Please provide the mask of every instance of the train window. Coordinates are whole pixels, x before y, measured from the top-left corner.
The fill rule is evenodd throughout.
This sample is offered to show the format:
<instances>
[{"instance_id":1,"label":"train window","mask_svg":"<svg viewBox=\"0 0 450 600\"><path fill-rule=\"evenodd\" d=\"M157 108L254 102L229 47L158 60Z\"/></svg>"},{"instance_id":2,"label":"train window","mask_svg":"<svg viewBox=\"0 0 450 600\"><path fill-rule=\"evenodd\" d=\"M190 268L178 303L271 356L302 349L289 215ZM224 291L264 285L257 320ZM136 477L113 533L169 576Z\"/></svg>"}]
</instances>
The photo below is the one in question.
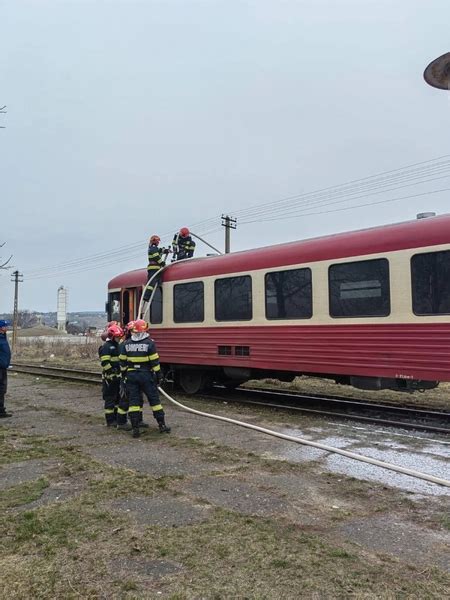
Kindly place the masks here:
<instances>
[{"instance_id":1,"label":"train window","mask_svg":"<svg viewBox=\"0 0 450 600\"><path fill-rule=\"evenodd\" d=\"M265 278L265 307L267 319L299 319L312 317L312 294L311 269L306 268L283 271L266 273Z\"/></svg>"},{"instance_id":2,"label":"train window","mask_svg":"<svg viewBox=\"0 0 450 600\"><path fill-rule=\"evenodd\" d=\"M121 322L120 299L120 292L111 292L109 295L108 305L109 307L108 321L116 321Z\"/></svg>"},{"instance_id":3,"label":"train window","mask_svg":"<svg viewBox=\"0 0 450 600\"><path fill-rule=\"evenodd\" d=\"M440 251L413 255L411 262L412 294L413 310L416 315L427 315L450 314L450 251Z\"/></svg>"},{"instance_id":4,"label":"train window","mask_svg":"<svg viewBox=\"0 0 450 600\"><path fill-rule=\"evenodd\" d=\"M204 287L203 282L190 282L192 283L178 284L174 285L174 320L176 323L199 322L204 321Z\"/></svg>"},{"instance_id":5,"label":"train window","mask_svg":"<svg viewBox=\"0 0 450 600\"><path fill-rule=\"evenodd\" d=\"M163 320L162 295L162 288L159 284L154 293L152 301L150 307L150 324L161 324Z\"/></svg>"},{"instance_id":6,"label":"train window","mask_svg":"<svg viewBox=\"0 0 450 600\"><path fill-rule=\"evenodd\" d=\"M329 293L330 313L331 317L359 317L386 316L390 314L389 263L387 259L369 260L332 265L329 269Z\"/></svg>"},{"instance_id":7,"label":"train window","mask_svg":"<svg viewBox=\"0 0 450 600\"><path fill-rule=\"evenodd\" d=\"M239 276L237 277L231 277L215 280L215 319L218 321L227 321L252 320L252 281L250 276Z\"/></svg>"}]
</instances>

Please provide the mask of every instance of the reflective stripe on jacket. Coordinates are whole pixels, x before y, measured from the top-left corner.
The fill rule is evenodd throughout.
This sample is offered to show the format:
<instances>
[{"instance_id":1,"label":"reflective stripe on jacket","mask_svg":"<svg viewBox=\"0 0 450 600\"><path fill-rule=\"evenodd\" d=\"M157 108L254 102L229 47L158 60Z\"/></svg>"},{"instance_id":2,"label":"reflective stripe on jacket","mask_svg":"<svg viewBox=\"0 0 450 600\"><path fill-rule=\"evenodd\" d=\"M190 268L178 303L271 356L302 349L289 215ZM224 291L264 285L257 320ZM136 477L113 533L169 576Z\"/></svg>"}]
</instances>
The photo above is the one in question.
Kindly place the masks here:
<instances>
[{"instance_id":1,"label":"reflective stripe on jacket","mask_svg":"<svg viewBox=\"0 0 450 600\"><path fill-rule=\"evenodd\" d=\"M160 370L159 356L154 343L150 336L138 341L134 341L131 339L121 344L120 353L120 361L122 373L136 370L150 370L156 372Z\"/></svg>"},{"instance_id":2,"label":"reflective stripe on jacket","mask_svg":"<svg viewBox=\"0 0 450 600\"><path fill-rule=\"evenodd\" d=\"M113 340L107 340L99 349L98 351L101 364L103 377L107 379L120 375L120 357L119 359L120 349L119 344Z\"/></svg>"},{"instance_id":3,"label":"reflective stripe on jacket","mask_svg":"<svg viewBox=\"0 0 450 600\"><path fill-rule=\"evenodd\" d=\"M183 237L177 233L173 237L172 246L174 254L180 258L190 258L193 256L196 244L190 235L185 237Z\"/></svg>"},{"instance_id":4,"label":"reflective stripe on jacket","mask_svg":"<svg viewBox=\"0 0 450 600\"><path fill-rule=\"evenodd\" d=\"M157 246L158 245L152 244L154 245L149 245L148 250L148 262L147 271L156 271L160 269L165 266L165 262L162 256L162 249Z\"/></svg>"}]
</instances>

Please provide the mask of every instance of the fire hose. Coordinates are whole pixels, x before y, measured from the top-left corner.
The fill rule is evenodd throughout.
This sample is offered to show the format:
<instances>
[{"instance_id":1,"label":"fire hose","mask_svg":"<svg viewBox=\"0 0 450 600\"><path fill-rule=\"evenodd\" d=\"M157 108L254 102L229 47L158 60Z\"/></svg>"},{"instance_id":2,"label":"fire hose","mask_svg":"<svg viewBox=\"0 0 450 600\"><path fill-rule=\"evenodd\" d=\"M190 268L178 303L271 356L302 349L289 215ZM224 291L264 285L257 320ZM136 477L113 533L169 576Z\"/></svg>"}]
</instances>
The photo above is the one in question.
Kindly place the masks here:
<instances>
[{"instance_id":1,"label":"fire hose","mask_svg":"<svg viewBox=\"0 0 450 600\"><path fill-rule=\"evenodd\" d=\"M185 411L204 417L213 419L229 423L292 442L312 447L332 453L338 454L351 459L370 464L399 473L450 488L450 480L437 477L411 469L406 468L369 457L301 438L281 433L265 428L234 419L197 410L184 405L173 398L163 389L159 385L158 389L163 396L173 404Z\"/></svg>"}]
</instances>

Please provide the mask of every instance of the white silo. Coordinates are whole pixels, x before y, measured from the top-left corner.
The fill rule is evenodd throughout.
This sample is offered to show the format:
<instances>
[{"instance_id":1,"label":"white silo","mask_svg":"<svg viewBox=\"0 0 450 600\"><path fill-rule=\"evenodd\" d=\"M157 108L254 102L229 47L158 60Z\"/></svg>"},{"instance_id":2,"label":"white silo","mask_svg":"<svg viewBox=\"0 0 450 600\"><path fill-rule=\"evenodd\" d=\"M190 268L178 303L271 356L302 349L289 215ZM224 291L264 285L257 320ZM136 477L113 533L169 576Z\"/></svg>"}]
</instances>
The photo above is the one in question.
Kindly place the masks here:
<instances>
[{"instance_id":1,"label":"white silo","mask_svg":"<svg viewBox=\"0 0 450 600\"><path fill-rule=\"evenodd\" d=\"M67 309L67 289L63 286L59 286L57 294L57 328L62 331L66 331Z\"/></svg>"}]
</instances>

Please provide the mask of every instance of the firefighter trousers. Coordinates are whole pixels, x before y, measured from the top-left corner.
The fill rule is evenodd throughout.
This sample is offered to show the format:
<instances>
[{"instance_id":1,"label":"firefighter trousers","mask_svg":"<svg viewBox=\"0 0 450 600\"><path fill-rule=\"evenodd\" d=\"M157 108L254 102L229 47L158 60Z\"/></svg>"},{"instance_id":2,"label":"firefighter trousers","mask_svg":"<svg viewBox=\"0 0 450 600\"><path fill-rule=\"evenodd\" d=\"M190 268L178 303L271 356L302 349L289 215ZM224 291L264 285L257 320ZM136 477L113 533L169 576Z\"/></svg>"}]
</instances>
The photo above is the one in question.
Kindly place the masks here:
<instances>
[{"instance_id":1,"label":"firefighter trousers","mask_svg":"<svg viewBox=\"0 0 450 600\"><path fill-rule=\"evenodd\" d=\"M116 415L120 397L120 376L111 375L107 378L104 378L102 384L102 394L104 402L105 417L107 425L113 425L116 421Z\"/></svg>"},{"instance_id":2,"label":"firefighter trousers","mask_svg":"<svg viewBox=\"0 0 450 600\"><path fill-rule=\"evenodd\" d=\"M160 402L157 386L153 372L147 369L131 371L127 373L126 387L129 404L128 412L131 423L135 428L142 419L142 393L146 396L152 409L153 415L158 423L164 422L164 413L163 408Z\"/></svg>"}]
</instances>

